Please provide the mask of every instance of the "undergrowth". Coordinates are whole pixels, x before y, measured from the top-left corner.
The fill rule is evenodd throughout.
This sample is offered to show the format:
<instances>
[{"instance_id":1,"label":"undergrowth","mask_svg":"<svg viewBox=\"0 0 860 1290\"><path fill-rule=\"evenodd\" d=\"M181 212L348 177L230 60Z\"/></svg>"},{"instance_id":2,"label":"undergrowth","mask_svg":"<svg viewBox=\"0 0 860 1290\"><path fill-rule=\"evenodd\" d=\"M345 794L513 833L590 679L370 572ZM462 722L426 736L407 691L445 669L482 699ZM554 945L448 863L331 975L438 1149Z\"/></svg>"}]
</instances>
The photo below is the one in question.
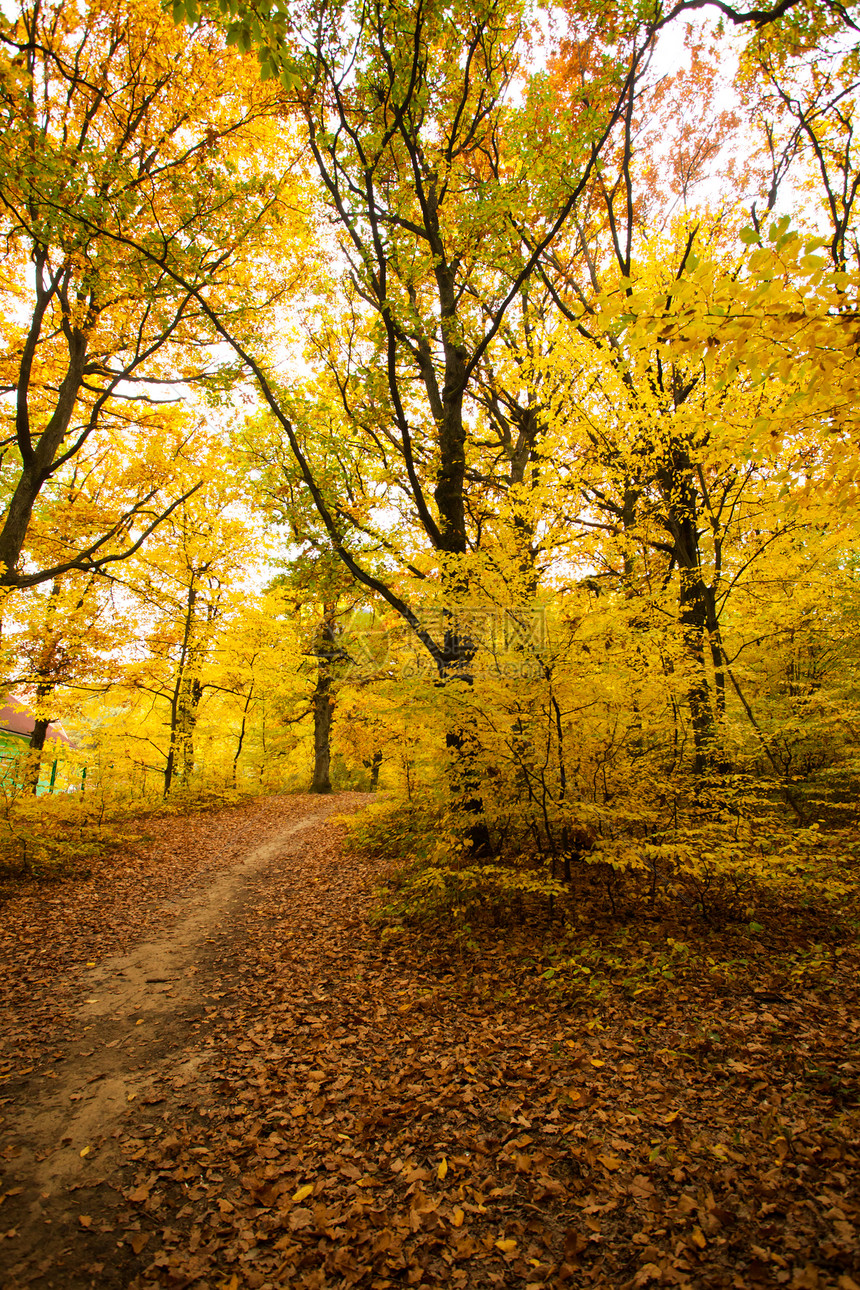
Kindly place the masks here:
<instances>
[{"instance_id":1,"label":"undergrowth","mask_svg":"<svg viewBox=\"0 0 860 1290\"><path fill-rule=\"evenodd\" d=\"M373 918L384 941L399 943L404 937L423 938L463 960L514 955L520 982L561 1003L587 999L598 1004L613 995L655 998L671 982L709 982L715 991L740 992L753 979L776 990L824 982L860 937L860 889L856 874L860 842L854 829L797 828L772 816L742 823L709 815L660 834L598 838L590 851L571 857L569 881L561 875L558 863L533 847L488 858L475 857L464 840L463 823L433 803L379 803L352 824L349 846L384 864Z\"/></svg>"}]
</instances>

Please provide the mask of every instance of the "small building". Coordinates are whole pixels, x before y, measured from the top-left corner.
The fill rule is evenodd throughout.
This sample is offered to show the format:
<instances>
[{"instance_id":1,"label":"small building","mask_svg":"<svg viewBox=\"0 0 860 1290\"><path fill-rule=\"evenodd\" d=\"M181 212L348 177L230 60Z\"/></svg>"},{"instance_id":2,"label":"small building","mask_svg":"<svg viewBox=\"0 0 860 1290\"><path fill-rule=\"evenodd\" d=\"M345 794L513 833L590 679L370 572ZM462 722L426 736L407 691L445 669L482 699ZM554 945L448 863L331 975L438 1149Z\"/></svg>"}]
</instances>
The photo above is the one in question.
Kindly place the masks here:
<instances>
[{"instance_id":1,"label":"small building","mask_svg":"<svg viewBox=\"0 0 860 1290\"><path fill-rule=\"evenodd\" d=\"M9 695L0 710L0 781L11 789L12 782L19 781L35 725L35 715L23 699ZM39 779L36 791L38 795L52 791L56 782L59 752L62 747L73 748L72 741L58 723L51 723L46 734Z\"/></svg>"}]
</instances>

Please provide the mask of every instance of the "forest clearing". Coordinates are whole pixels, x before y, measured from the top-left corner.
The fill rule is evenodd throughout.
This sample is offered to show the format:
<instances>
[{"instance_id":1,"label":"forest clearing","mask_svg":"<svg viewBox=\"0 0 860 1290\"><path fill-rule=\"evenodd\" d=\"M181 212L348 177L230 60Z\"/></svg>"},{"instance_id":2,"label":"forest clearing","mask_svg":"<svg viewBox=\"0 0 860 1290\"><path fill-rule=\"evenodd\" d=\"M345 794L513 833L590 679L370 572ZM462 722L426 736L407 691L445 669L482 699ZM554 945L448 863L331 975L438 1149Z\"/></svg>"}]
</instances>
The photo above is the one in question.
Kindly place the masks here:
<instances>
[{"instance_id":1,"label":"forest clearing","mask_svg":"<svg viewBox=\"0 0 860 1290\"><path fill-rule=\"evenodd\" d=\"M774 909L761 929L663 917L624 927L581 881L577 909L606 952L590 983L568 976L552 947L563 928L488 929L467 947L441 925L422 937L388 937L366 920L383 873L368 855L343 850L344 818L368 800L340 795L266 799L219 814L155 818L140 824L145 836L94 878L62 886L47 904L43 892L22 892L7 904L0 971L12 1025L4 1041L2 1254L7 1287L181 1287L602 1286L776 1286L852 1290L860 1274L856 1233L860 1210L858 959L856 942L825 918L816 932L832 938L811 955L806 935L821 911Z\"/></svg>"}]
</instances>

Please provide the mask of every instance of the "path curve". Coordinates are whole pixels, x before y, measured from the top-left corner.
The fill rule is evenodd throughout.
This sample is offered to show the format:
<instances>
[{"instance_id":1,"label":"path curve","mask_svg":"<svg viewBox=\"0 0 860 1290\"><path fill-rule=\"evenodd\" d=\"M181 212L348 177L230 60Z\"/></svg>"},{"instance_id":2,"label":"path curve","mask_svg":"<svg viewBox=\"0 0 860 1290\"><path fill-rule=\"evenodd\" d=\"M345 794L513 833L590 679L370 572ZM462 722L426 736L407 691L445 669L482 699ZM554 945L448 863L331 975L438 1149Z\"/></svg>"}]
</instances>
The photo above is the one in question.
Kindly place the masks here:
<instances>
[{"instance_id":1,"label":"path curve","mask_svg":"<svg viewBox=\"0 0 860 1290\"><path fill-rule=\"evenodd\" d=\"M213 945L230 936L233 922L274 863L297 853L345 803L342 796L325 800L269 841L254 847L204 885L163 901L161 912L171 923L165 931L139 944L128 953L109 956L87 975L87 992L74 1017L80 1037L61 1066L46 1078L19 1081L6 1115L4 1233L0 1254L12 1280L1 1282L9 1290L36 1285L47 1290L100 1284L85 1277L73 1282L70 1270L63 1267L72 1235L68 1222L71 1193L87 1188L99 1205L110 1199L100 1193L123 1164L118 1141L134 1132L134 1121L148 1114L148 1097L165 1073L190 1076L210 1054L191 1034L191 1025L204 1011ZM360 805L365 795L350 794L349 806Z\"/></svg>"}]
</instances>

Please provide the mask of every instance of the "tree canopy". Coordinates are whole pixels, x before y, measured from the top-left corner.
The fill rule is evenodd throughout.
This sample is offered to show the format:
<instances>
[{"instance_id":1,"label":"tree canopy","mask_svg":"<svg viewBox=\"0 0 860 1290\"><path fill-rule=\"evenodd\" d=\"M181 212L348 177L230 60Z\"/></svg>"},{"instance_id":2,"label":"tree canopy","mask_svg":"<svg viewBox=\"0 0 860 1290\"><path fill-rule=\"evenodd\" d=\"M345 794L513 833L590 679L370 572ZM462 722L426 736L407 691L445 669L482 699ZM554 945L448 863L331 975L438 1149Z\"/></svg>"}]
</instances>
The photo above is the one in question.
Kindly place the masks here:
<instances>
[{"instance_id":1,"label":"tree canopy","mask_svg":"<svg viewBox=\"0 0 860 1290\"><path fill-rule=\"evenodd\" d=\"M99 762L116 784L176 792L211 780L240 787L280 782L384 782L410 796L419 783L478 858L501 857L520 876L547 866L551 881L594 845L619 858L647 831L699 827L715 801L772 800L805 824L854 782L853 710L858 276L855 8L800 0L752 10L718 3L612 5L586 0L545 11L521 0L258 6L234 0L174 5L173 16L129 0L99 5L26 5L2 26L2 107L8 127L2 165L5 439L2 529L8 682L37 698L46 723L63 715L111 746ZM823 589L838 648L825 648L813 604Z\"/></svg>"}]
</instances>

